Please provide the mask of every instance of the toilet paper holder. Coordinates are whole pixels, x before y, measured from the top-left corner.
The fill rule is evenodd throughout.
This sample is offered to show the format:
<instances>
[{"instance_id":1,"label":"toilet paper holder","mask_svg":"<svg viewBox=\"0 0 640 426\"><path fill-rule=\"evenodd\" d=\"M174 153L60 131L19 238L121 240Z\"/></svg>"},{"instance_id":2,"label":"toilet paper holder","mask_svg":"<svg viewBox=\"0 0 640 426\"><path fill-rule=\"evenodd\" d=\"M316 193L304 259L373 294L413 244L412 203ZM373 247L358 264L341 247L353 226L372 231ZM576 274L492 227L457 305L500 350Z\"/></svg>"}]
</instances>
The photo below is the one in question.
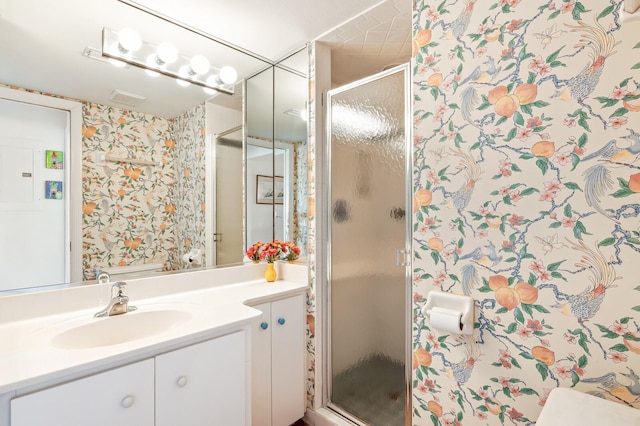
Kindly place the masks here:
<instances>
[{"instance_id":1,"label":"toilet paper holder","mask_svg":"<svg viewBox=\"0 0 640 426\"><path fill-rule=\"evenodd\" d=\"M447 329L447 331L454 332L461 334L470 335L473 333L474 325L474 302L473 297L438 291L432 291L428 294L426 303L422 308L422 313L431 320L431 314L439 315L444 313L446 315L455 316L459 318L458 330L451 330Z\"/></svg>"}]
</instances>

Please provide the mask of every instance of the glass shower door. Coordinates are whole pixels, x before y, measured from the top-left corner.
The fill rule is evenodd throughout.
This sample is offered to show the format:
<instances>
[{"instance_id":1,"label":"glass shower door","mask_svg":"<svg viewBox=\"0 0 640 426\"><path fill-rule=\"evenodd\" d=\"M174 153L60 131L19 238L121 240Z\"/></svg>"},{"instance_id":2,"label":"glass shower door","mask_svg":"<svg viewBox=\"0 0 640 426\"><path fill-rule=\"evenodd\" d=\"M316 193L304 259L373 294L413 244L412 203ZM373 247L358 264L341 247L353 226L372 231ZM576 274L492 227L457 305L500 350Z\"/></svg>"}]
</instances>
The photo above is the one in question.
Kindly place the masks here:
<instances>
[{"instance_id":1,"label":"glass shower door","mask_svg":"<svg viewBox=\"0 0 640 426\"><path fill-rule=\"evenodd\" d=\"M409 283L404 251L408 247L407 202L409 142L405 130L408 111L408 68L404 66L330 92L328 96L330 132L329 151L329 260L330 384L329 407L354 420L377 426L405 425L408 383L407 376L408 294Z\"/></svg>"}]
</instances>

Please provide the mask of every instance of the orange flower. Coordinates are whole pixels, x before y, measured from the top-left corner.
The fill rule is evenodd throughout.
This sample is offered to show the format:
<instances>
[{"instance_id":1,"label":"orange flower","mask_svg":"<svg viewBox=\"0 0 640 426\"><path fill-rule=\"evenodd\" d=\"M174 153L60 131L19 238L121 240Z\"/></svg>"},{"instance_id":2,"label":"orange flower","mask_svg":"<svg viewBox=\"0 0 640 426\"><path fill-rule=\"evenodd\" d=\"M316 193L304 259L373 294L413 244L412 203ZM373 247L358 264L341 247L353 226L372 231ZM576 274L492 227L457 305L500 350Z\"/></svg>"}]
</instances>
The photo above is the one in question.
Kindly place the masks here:
<instances>
[{"instance_id":1,"label":"orange flower","mask_svg":"<svg viewBox=\"0 0 640 426\"><path fill-rule=\"evenodd\" d=\"M176 209L175 204L169 204L165 205L165 212L169 213L170 214L174 214Z\"/></svg>"},{"instance_id":2,"label":"orange flower","mask_svg":"<svg viewBox=\"0 0 640 426\"><path fill-rule=\"evenodd\" d=\"M119 262L118 265L118 266L122 267L127 266L126 261L123 260Z\"/></svg>"},{"instance_id":3,"label":"orange flower","mask_svg":"<svg viewBox=\"0 0 640 426\"><path fill-rule=\"evenodd\" d=\"M640 173L637 173L630 176L628 185L630 190L634 192L639 193L640 191Z\"/></svg>"},{"instance_id":4,"label":"orange flower","mask_svg":"<svg viewBox=\"0 0 640 426\"><path fill-rule=\"evenodd\" d=\"M531 147L531 151L534 156L539 156L547 158L551 158L555 152L555 143L551 141L541 141L536 143Z\"/></svg>"},{"instance_id":5,"label":"orange flower","mask_svg":"<svg viewBox=\"0 0 640 426\"><path fill-rule=\"evenodd\" d=\"M83 137L88 138L86 139L92 138L97 130L96 127L92 126L86 126L88 127L84 127L82 133L83 133Z\"/></svg>"},{"instance_id":6,"label":"orange flower","mask_svg":"<svg viewBox=\"0 0 640 426\"><path fill-rule=\"evenodd\" d=\"M427 351L423 348L419 348L414 351L412 363L413 369L416 369L421 366L429 367L432 362L432 355Z\"/></svg>"},{"instance_id":7,"label":"orange flower","mask_svg":"<svg viewBox=\"0 0 640 426\"><path fill-rule=\"evenodd\" d=\"M165 143L165 146L172 150L175 148L175 140L170 139L166 139L164 145Z\"/></svg>"},{"instance_id":8,"label":"orange flower","mask_svg":"<svg viewBox=\"0 0 640 426\"><path fill-rule=\"evenodd\" d=\"M124 196L126 193L127 192L123 189L121 189L118 191L118 195L120 196Z\"/></svg>"},{"instance_id":9,"label":"orange flower","mask_svg":"<svg viewBox=\"0 0 640 426\"><path fill-rule=\"evenodd\" d=\"M127 122L127 120L123 117L121 117L117 120L120 125L126 124Z\"/></svg>"},{"instance_id":10,"label":"orange flower","mask_svg":"<svg viewBox=\"0 0 640 426\"><path fill-rule=\"evenodd\" d=\"M83 214L88 215L90 215L94 210L97 204L94 202L89 202L85 204L84 204L82 208Z\"/></svg>"}]
</instances>

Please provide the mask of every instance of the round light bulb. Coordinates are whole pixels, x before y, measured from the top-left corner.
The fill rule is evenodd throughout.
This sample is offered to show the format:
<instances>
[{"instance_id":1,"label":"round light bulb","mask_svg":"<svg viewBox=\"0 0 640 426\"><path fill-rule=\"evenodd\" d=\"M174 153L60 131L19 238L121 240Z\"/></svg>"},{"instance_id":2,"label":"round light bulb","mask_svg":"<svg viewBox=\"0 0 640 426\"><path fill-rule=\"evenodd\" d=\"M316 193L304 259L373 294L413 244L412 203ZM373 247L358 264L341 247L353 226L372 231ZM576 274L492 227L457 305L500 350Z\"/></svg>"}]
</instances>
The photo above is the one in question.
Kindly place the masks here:
<instances>
[{"instance_id":1,"label":"round light bulb","mask_svg":"<svg viewBox=\"0 0 640 426\"><path fill-rule=\"evenodd\" d=\"M191 71L195 74L205 74L209 71L210 67L209 62L207 58L201 55L196 55L191 59L190 64Z\"/></svg>"},{"instance_id":2,"label":"round light bulb","mask_svg":"<svg viewBox=\"0 0 640 426\"><path fill-rule=\"evenodd\" d=\"M118 40L120 47L126 51L130 52L138 50L142 46L142 41L140 37L136 31L130 28L124 28L118 32Z\"/></svg>"},{"instance_id":3,"label":"round light bulb","mask_svg":"<svg viewBox=\"0 0 640 426\"><path fill-rule=\"evenodd\" d=\"M178 52L176 48L171 43L163 42L158 45L157 49L157 53L156 60L158 63L158 65L170 64L176 61L178 57Z\"/></svg>"},{"instance_id":4,"label":"round light bulb","mask_svg":"<svg viewBox=\"0 0 640 426\"><path fill-rule=\"evenodd\" d=\"M300 111L300 117L304 122L308 121L308 110L305 108Z\"/></svg>"},{"instance_id":5,"label":"round light bulb","mask_svg":"<svg viewBox=\"0 0 640 426\"><path fill-rule=\"evenodd\" d=\"M189 78L189 68L186 64L179 69L178 75L182 78ZM190 84L192 84L187 81L180 79L176 79L176 82L181 86L186 87L190 85Z\"/></svg>"},{"instance_id":6,"label":"round light bulb","mask_svg":"<svg viewBox=\"0 0 640 426\"><path fill-rule=\"evenodd\" d=\"M146 61L146 65L151 68L158 68L155 55L149 55ZM160 75L159 73L150 69L145 69L145 73L150 76L152 77L156 77Z\"/></svg>"},{"instance_id":7,"label":"round light bulb","mask_svg":"<svg viewBox=\"0 0 640 426\"><path fill-rule=\"evenodd\" d=\"M210 86L215 87L219 85L218 77L214 75L210 75L206 80L206 84ZM204 87L203 89L205 93L206 93L210 95L217 93L217 91L215 90L210 88Z\"/></svg>"},{"instance_id":8,"label":"round light bulb","mask_svg":"<svg viewBox=\"0 0 640 426\"><path fill-rule=\"evenodd\" d=\"M234 84L237 80L237 72L233 67L229 66L224 66L220 69L219 74L219 79L222 83L232 85L230 84Z\"/></svg>"}]
</instances>

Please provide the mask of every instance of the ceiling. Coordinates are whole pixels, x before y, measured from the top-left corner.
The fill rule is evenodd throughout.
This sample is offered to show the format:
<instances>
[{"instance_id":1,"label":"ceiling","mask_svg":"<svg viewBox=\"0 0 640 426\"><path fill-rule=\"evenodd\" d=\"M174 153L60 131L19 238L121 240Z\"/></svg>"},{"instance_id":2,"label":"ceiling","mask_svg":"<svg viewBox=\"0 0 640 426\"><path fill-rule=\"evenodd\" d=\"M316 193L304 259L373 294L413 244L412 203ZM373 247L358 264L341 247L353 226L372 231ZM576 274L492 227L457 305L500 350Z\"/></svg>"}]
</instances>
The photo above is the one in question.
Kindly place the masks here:
<instances>
[{"instance_id":1,"label":"ceiling","mask_svg":"<svg viewBox=\"0 0 640 426\"><path fill-rule=\"evenodd\" d=\"M335 86L378 72L388 65L409 61L411 51L411 0L320 0L246 0L240 1L218 0L102 0L98 1L76 0L43 1L39 0L0 0L0 82L67 97L122 107L128 107L108 98L115 89L146 98L135 110L171 118L211 97L195 86L184 88L168 77L149 78L140 68L118 69L102 61L90 59L81 53L88 47L100 48L102 27L117 29L132 27L139 31L144 40L156 44L166 40L172 41L185 57L203 53L218 67L228 64L235 66L241 78L248 76L302 48L308 41L317 40L328 44L332 50L332 76ZM133 3L142 8L153 5L154 11L195 28L209 37L198 34L157 18L125 3ZM220 94L212 98L213 102L239 108L240 102L227 95ZM212 42L211 37L223 40L239 49Z\"/></svg>"}]
</instances>

